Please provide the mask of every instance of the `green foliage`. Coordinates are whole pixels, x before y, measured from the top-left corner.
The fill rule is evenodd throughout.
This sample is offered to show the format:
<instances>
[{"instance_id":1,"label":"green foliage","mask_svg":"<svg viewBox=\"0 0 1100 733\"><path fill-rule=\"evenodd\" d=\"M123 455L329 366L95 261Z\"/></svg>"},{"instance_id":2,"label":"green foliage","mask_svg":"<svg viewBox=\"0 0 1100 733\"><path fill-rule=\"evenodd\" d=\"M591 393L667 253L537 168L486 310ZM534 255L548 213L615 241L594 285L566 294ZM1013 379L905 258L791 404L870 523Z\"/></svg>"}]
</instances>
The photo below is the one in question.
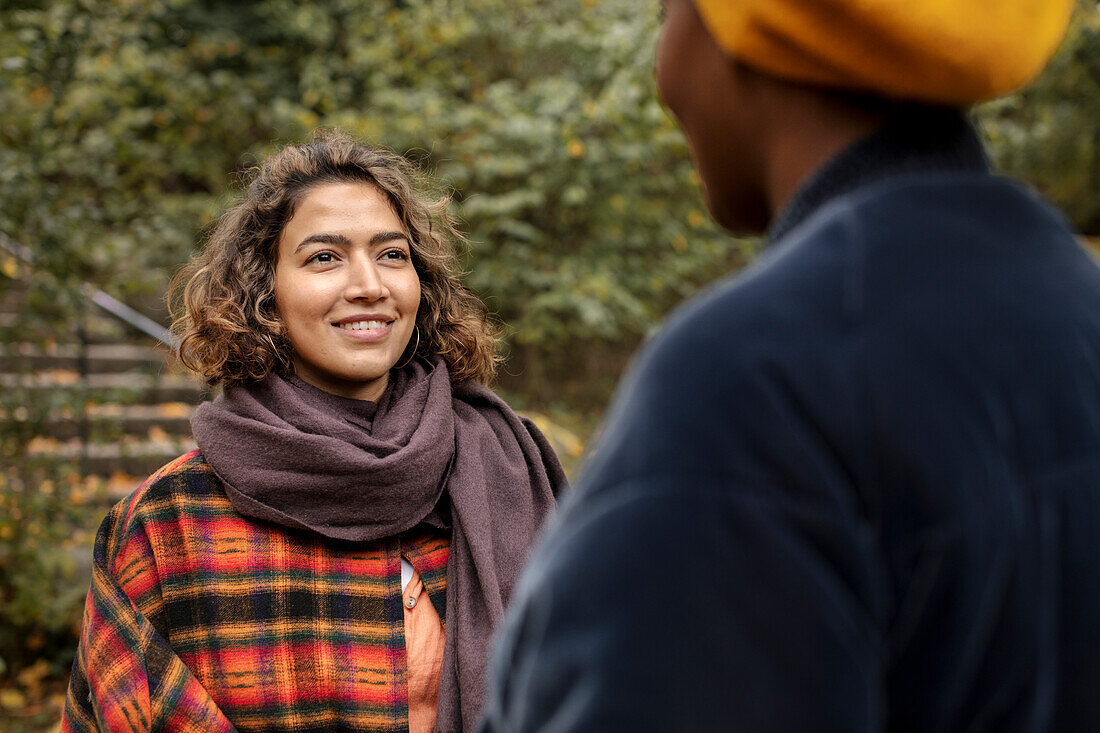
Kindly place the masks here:
<instances>
[{"instance_id":1,"label":"green foliage","mask_svg":"<svg viewBox=\"0 0 1100 733\"><path fill-rule=\"evenodd\" d=\"M169 271L188 257L199 234L228 200L230 177L281 142L304 139L318 126L338 126L410 154L454 188L455 208L471 235L470 281L510 327L512 343L530 351L529 362L568 354L573 370L585 368L577 343L630 347L674 303L751 256L752 246L721 235L704 215L682 137L655 98L652 69L656 13L632 0L395 0L391 2L264 0L227 4L204 0L13 2L0 9L0 65L0 229L35 249L41 262L66 283L85 278L125 298L162 293ZM1095 195L1100 166L1100 35L1097 10L1084 6L1062 53L1035 87L982 110L999 165L1037 184L1088 231L1100 228L1100 200Z\"/></svg>"},{"instance_id":2,"label":"green foliage","mask_svg":"<svg viewBox=\"0 0 1100 733\"><path fill-rule=\"evenodd\" d=\"M232 5L174 0L86 3L72 1L3 11L3 61L15 72L0 90L2 164L0 228L37 250L57 273L78 275L123 296L162 290L167 271L187 258L197 234L225 201L229 174L253 162L280 141L304 139L318 126L337 126L408 153L454 188L456 210L471 234L470 282L509 325L516 343L537 345L539 353L556 354L580 340L635 343L673 303L744 259L749 250L715 230L703 213L682 137L655 99L652 70L655 13L627 0L543 2L539 0L428 0L397 2L262 0Z\"/></svg>"},{"instance_id":3,"label":"green foliage","mask_svg":"<svg viewBox=\"0 0 1100 733\"><path fill-rule=\"evenodd\" d=\"M21 296L35 308L26 317L0 327L0 343L4 343L4 383L0 393L0 627L0 667L19 672L41 655L53 660L61 672L72 659L74 632L79 629L81 602L86 590L91 528L84 503L96 493L81 477L77 460L56 462L35 452L35 441L42 441L50 416L78 414L83 395L62 389L43 389L38 385L41 376L20 360L16 344L37 349L49 348L56 334L54 318L74 312L56 283L41 277L34 279L1 255L5 272L23 277L22 282L0 274L0 298L8 295L21 283L28 291Z\"/></svg>"},{"instance_id":4,"label":"green foliage","mask_svg":"<svg viewBox=\"0 0 1100 733\"><path fill-rule=\"evenodd\" d=\"M1100 235L1100 74L1100 8L1094 4L1081 2L1066 38L1056 57L1036 82L1021 92L984 106L979 112L995 164L1006 173L1030 182L1059 206L1084 234Z\"/></svg>"}]
</instances>

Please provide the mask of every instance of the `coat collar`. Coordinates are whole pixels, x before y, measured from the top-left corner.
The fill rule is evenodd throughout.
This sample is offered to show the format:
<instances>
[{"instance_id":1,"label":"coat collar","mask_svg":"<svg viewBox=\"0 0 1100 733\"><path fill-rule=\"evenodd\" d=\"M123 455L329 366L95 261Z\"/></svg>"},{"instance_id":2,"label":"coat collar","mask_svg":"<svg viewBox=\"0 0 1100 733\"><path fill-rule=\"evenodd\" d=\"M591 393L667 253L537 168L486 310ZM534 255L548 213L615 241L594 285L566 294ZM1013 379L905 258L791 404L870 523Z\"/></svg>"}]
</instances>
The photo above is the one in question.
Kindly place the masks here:
<instances>
[{"instance_id":1,"label":"coat collar","mask_svg":"<svg viewBox=\"0 0 1100 733\"><path fill-rule=\"evenodd\" d=\"M830 200L860 188L901 174L957 171L988 172L989 164L981 143L974 129L961 111L953 109L922 107L906 107L873 134L853 144L829 160L807 179L776 218L767 233L766 239L769 244L779 240Z\"/></svg>"}]
</instances>

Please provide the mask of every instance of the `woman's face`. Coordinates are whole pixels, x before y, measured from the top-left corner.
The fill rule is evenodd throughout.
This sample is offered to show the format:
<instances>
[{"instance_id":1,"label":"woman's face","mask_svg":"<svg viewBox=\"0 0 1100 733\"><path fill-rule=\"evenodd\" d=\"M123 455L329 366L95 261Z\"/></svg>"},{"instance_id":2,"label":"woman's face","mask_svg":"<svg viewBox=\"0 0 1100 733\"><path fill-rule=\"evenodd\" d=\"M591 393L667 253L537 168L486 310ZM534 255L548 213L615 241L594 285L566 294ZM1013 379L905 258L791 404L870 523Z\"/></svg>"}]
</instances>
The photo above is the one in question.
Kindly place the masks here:
<instances>
[{"instance_id":1,"label":"woman's face","mask_svg":"<svg viewBox=\"0 0 1100 733\"><path fill-rule=\"evenodd\" d=\"M387 386L389 371L401 357L413 331L420 298L420 281L412 263L409 237L392 205L378 189L367 183L338 183L318 184L304 195L279 239L275 279L275 301L292 346L294 371L304 381L332 394L358 399L377 401Z\"/></svg>"}]
</instances>

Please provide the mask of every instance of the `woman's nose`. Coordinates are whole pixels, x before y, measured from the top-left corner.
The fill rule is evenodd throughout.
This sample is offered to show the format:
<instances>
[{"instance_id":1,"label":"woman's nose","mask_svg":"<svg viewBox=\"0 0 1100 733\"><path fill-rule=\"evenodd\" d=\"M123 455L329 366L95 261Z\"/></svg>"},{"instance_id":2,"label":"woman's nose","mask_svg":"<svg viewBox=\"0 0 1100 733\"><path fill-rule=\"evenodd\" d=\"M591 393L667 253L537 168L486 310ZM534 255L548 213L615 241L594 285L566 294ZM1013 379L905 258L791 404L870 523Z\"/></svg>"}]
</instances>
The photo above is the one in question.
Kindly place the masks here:
<instances>
[{"instance_id":1,"label":"woman's nose","mask_svg":"<svg viewBox=\"0 0 1100 733\"><path fill-rule=\"evenodd\" d=\"M346 300L363 300L374 301L382 299L388 295L388 291L379 271L373 261L354 263L349 268L349 275L345 292Z\"/></svg>"}]
</instances>

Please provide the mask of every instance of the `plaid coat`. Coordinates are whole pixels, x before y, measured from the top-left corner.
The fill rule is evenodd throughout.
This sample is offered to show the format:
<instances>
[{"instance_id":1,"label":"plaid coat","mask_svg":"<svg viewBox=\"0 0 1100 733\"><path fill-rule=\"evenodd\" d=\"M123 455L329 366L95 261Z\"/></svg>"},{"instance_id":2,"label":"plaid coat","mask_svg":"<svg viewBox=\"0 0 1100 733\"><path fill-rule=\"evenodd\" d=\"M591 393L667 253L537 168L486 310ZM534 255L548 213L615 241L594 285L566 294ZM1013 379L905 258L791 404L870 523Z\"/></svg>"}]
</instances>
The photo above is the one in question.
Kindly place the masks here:
<instances>
[{"instance_id":1,"label":"plaid coat","mask_svg":"<svg viewBox=\"0 0 1100 733\"><path fill-rule=\"evenodd\" d=\"M127 731L174 730L219 731L407 731L406 663L399 563L403 554L418 571L438 614L445 624L445 572L450 538L418 530L374 543L344 543L248 519L234 510L220 483L198 450L163 467L110 513L99 530L95 546L93 580L86 603L81 641L72 673L61 731Z\"/></svg>"}]
</instances>

